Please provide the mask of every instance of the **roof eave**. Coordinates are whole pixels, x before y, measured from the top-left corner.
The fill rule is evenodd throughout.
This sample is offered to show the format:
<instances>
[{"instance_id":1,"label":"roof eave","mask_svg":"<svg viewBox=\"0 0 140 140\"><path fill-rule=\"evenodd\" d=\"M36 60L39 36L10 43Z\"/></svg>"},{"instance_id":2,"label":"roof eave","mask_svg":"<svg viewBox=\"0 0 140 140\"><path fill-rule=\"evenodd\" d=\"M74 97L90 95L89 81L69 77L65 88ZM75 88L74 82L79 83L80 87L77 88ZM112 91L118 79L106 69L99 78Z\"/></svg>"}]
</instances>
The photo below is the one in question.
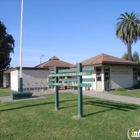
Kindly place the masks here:
<instances>
[{"instance_id":1,"label":"roof eave","mask_svg":"<svg viewBox=\"0 0 140 140\"><path fill-rule=\"evenodd\" d=\"M114 62L116 63L112 62L114 63L109 62L105 62L101 64L103 65L107 65L110 66L108 65L115 66L136 66L140 67L140 65L135 63L134 64L132 63L125 63L121 62L123 63L119 62Z\"/></svg>"},{"instance_id":2,"label":"roof eave","mask_svg":"<svg viewBox=\"0 0 140 140\"><path fill-rule=\"evenodd\" d=\"M136 67L140 67L140 65L136 64L132 64L120 63L109 63L103 62L105 63L92 64L81 65L84 67L89 66L99 67L100 66L128 66L132 67L132 66ZM78 66L76 65L72 66L69 68L76 68Z\"/></svg>"}]
</instances>

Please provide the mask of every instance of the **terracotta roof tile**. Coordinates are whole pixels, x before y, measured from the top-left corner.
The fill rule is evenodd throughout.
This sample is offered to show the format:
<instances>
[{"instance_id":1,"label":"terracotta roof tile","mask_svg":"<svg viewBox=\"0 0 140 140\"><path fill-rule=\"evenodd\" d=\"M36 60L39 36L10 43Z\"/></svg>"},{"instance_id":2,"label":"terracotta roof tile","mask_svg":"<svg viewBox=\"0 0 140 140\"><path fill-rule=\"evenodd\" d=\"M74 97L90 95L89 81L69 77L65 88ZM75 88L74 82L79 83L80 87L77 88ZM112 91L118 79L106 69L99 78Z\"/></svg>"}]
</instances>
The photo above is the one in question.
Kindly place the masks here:
<instances>
[{"instance_id":1,"label":"terracotta roof tile","mask_svg":"<svg viewBox=\"0 0 140 140\"><path fill-rule=\"evenodd\" d=\"M63 68L68 67L70 67L72 64L69 63L58 59L56 56L54 56L47 61L39 65L35 66L35 67L39 68L52 67L56 66L59 67L65 67Z\"/></svg>"},{"instance_id":2,"label":"terracotta roof tile","mask_svg":"<svg viewBox=\"0 0 140 140\"><path fill-rule=\"evenodd\" d=\"M44 68L30 67L22 67L22 70L43 70L47 69L45 70L49 70L49 68L45 68L45 69ZM6 74L10 73L12 71L19 70L21 68L19 67L14 67L10 68L4 71L3 73Z\"/></svg>"},{"instance_id":3,"label":"terracotta roof tile","mask_svg":"<svg viewBox=\"0 0 140 140\"><path fill-rule=\"evenodd\" d=\"M138 64L132 61L127 60L116 57L102 53L102 54L96 56L88 59L81 62L83 66L87 66L88 64L88 66L93 65L93 66L110 65L108 64L113 65L138 65ZM70 67L76 67L77 64L73 65Z\"/></svg>"}]
</instances>

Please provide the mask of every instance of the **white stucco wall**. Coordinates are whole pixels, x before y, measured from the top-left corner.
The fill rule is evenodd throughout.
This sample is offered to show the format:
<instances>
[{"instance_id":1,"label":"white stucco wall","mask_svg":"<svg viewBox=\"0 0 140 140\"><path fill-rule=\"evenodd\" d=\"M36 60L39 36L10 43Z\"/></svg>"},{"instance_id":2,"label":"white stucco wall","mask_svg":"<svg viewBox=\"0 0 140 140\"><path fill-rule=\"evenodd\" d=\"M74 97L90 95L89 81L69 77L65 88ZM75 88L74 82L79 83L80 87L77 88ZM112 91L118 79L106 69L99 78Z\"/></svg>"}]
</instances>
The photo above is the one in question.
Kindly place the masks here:
<instances>
[{"instance_id":1,"label":"white stucco wall","mask_svg":"<svg viewBox=\"0 0 140 140\"><path fill-rule=\"evenodd\" d=\"M93 78L95 78L95 81L93 82L92 83L92 89L95 90L96 90L96 80L97 81L95 72L93 72L92 77Z\"/></svg>"},{"instance_id":2,"label":"white stucco wall","mask_svg":"<svg viewBox=\"0 0 140 140\"><path fill-rule=\"evenodd\" d=\"M104 90L105 89L104 84L104 70L102 66L101 70L101 74L102 86L102 90Z\"/></svg>"},{"instance_id":3,"label":"white stucco wall","mask_svg":"<svg viewBox=\"0 0 140 140\"><path fill-rule=\"evenodd\" d=\"M30 88L38 90L36 89L42 89L46 87L47 87L47 74L50 72L47 70L23 70L23 87L25 90Z\"/></svg>"},{"instance_id":4,"label":"white stucco wall","mask_svg":"<svg viewBox=\"0 0 140 140\"><path fill-rule=\"evenodd\" d=\"M83 90L87 90L88 89L92 90L92 82L83 82L81 83L86 83L91 84L91 87L83 87ZM92 78L92 75L88 75L90 76L82 76L82 78Z\"/></svg>"},{"instance_id":5,"label":"white stucco wall","mask_svg":"<svg viewBox=\"0 0 140 140\"><path fill-rule=\"evenodd\" d=\"M110 70L110 89L113 89L121 87L124 88L128 88L133 86L133 71L132 67L111 67Z\"/></svg>"},{"instance_id":6,"label":"white stucco wall","mask_svg":"<svg viewBox=\"0 0 140 140\"><path fill-rule=\"evenodd\" d=\"M12 71L10 75L11 79L10 77L11 81L10 82L11 84L11 90L18 91L18 80L19 82L18 75L18 70L14 70L16 71Z\"/></svg>"},{"instance_id":7,"label":"white stucco wall","mask_svg":"<svg viewBox=\"0 0 140 140\"><path fill-rule=\"evenodd\" d=\"M4 73L3 78L3 87L6 87L6 75Z\"/></svg>"},{"instance_id":8,"label":"white stucco wall","mask_svg":"<svg viewBox=\"0 0 140 140\"><path fill-rule=\"evenodd\" d=\"M109 85L109 89L115 89L120 87L124 88L128 88L132 87L134 83L133 80L133 67L128 67L122 66L124 67L112 66L114 67L109 67L110 69L110 76ZM92 73L92 75L88 76L84 76L81 78L95 78L95 82L82 82L85 83L90 83L92 84L92 88L91 86L90 90L97 90L97 83L96 74L94 70ZM101 80L102 86L102 90L105 90L104 75L104 69L102 66L101 76L102 82ZM87 89L83 87L83 90Z\"/></svg>"},{"instance_id":9,"label":"white stucco wall","mask_svg":"<svg viewBox=\"0 0 140 140\"><path fill-rule=\"evenodd\" d=\"M92 90L96 90L96 75L94 70L92 73L92 75L86 76L82 76L82 78L95 78L95 82L82 82L85 83L90 83L91 85L91 87L89 89ZM83 91L84 90L88 89L88 88L83 87Z\"/></svg>"}]
</instances>

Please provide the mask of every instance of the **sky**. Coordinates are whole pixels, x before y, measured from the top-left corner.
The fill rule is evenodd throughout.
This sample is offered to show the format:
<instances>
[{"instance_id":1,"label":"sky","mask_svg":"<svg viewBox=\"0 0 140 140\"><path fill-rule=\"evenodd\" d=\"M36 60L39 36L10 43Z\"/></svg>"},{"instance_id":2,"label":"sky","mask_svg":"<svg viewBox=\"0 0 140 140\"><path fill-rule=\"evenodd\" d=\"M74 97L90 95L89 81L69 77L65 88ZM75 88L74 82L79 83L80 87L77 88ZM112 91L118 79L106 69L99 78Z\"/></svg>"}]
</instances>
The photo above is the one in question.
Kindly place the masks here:
<instances>
[{"instance_id":1,"label":"sky","mask_svg":"<svg viewBox=\"0 0 140 140\"><path fill-rule=\"evenodd\" d=\"M33 67L40 64L40 57L42 63L49 60L52 56L56 56L61 60L74 64L103 53L117 57L121 57L127 50L126 46L120 39L116 38L114 25L118 22L117 18L122 14L126 12L131 13L131 12L140 13L140 0L24 0L24 6L23 29L23 46L22 44L23 52L22 63L24 67ZM11 53L11 67L19 66L20 38L20 24L21 4L21 0L0 0L0 19L4 24L7 28L7 33L13 35L15 42L14 53ZM140 54L140 39L137 43L132 45L132 54L135 50ZM45 56L41 58L42 54Z\"/></svg>"}]
</instances>

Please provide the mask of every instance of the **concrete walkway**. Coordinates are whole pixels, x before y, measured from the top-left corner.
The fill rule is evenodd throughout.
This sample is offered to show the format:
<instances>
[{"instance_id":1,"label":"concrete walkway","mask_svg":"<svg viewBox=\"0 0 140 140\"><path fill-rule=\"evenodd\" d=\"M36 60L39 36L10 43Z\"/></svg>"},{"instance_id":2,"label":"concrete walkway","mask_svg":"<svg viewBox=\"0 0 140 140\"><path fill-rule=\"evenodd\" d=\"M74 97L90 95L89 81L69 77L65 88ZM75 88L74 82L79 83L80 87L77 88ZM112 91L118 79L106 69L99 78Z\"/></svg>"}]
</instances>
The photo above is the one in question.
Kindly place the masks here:
<instances>
[{"instance_id":1,"label":"concrete walkway","mask_svg":"<svg viewBox=\"0 0 140 140\"><path fill-rule=\"evenodd\" d=\"M108 94L104 92L88 91L83 91L83 95L84 95L97 98L109 100L113 101L117 101L127 103L140 105L140 98L131 97L116 95ZM34 91L33 96L32 98L24 99L21 100L27 100L36 99L43 98L42 95L51 94L55 93L54 92L54 90L48 90L44 92L35 92ZM3 97L0 97L0 101L3 102L7 102L14 101L9 97L11 96L7 96ZM71 92L77 94L77 90L61 90L60 93L67 92ZM19 100L13 100L16 101L21 101Z\"/></svg>"},{"instance_id":2,"label":"concrete walkway","mask_svg":"<svg viewBox=\"0 0 140 140\"><path fill-rule=\"evenodd\" d=\"M82 93L84 94L84 95L92 97L96 97L97 98L109 100L122 102L127 103L140 105L140 98L130 97L126 96L114 95L106 93L97 92L91 91L86 91Z\"/></svg>"}]
</instances>

